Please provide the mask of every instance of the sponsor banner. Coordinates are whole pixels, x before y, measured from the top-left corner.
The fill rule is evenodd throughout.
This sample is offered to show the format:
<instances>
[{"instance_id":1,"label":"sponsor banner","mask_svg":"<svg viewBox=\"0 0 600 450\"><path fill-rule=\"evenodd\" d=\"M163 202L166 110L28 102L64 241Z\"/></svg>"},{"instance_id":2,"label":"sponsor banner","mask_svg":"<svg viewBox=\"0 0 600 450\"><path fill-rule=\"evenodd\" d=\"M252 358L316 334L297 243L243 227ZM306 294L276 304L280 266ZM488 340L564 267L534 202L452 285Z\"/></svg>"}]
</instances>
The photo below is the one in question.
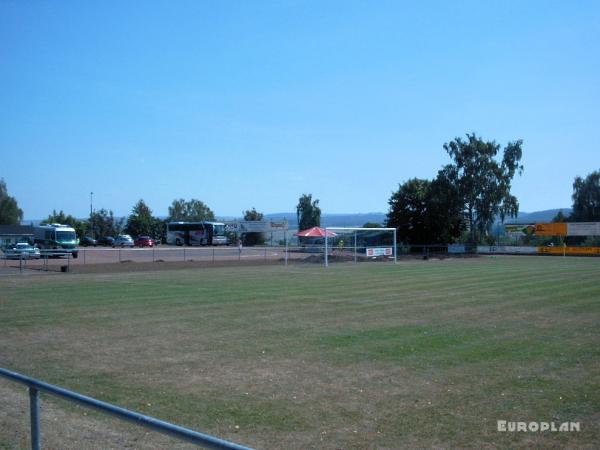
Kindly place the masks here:
<instances>
[{"instance_id":1,"label":"sponsor banner","mask_svg":"<svg viewBox=\"0 0 600 450\"><path fill-rule=\"evenodd\" d=\"M567 223L567 236L600 236L600 222L583 222L579 223Z\"/></svg>"},{"instance_id":2,"label":"sponsor banner","mask_svg":"<svg viewBox=\"0 0 600 450\"><path fill-rule=\"evenodd\" d=\"M546 247L538 247L538 254L561 255L600 255L600 247L573 247L551 246Z\"/></svg>"},{"instance_id":3,"label":"sponsor banner","mask_svg":"<svg viewBox=\"0 0 600 450\"><path fill-rule=\"evenodd\" d=\"M449 245L448 248L448 253L451 254L462 254L466 253L466 246L464 245Z\"/></svg>"},{"instance_id":4,"label":"sponsor banner","mask_svg":"<svg viewBox=\"0 0 600 450\"><path fill-rule=\"evenodd\" d=\"M276 231L284 231L288 230L288 221L233 221L226 223L226 230L235 233L264 233Z\"/></svg>"},{"instance_id":5,"label":"sponsor banner","mask_svg":"<svg viewBox=\"0 0 600 450\"><path fill-rule=\"evenodd\" d=\"M544 223L535 225L535 236L567 236L567 223L556 223Z\"/></svg>"},{"instance_id":6,"label":"sponsor banner","mask_svg":"<svg viewBox=\"0 0 600 450\"><path fill-rule=\"evenodd\" d=\"M532 234L535 230L535 225L531 224L507 224L509 225L504 225L505 231L507 234L520 236L524 235L528 235Z\"/></svg>"},{"instance_id":7,"label":"sponsor banner","mask_svg":"<svg viewBox=\"0 0 600 450\"><path fill-rule=\"evenodd\" d=\"M388 256L392 256L393 254L393 249L391 248L385 247L387 248L367 248L366 251L366 255L367 257Z\"/></svg>"},{"instance_id":8,"label":"sponsor banner","mask_svg":"<svg viewBox=\"0 0 600 450\"><path fill-rule=\"evenodd\" d=\"M477 246L477 253L490 254L535 254L537 251L537 247L525 246Z\"/></svg>"}]
</instances>

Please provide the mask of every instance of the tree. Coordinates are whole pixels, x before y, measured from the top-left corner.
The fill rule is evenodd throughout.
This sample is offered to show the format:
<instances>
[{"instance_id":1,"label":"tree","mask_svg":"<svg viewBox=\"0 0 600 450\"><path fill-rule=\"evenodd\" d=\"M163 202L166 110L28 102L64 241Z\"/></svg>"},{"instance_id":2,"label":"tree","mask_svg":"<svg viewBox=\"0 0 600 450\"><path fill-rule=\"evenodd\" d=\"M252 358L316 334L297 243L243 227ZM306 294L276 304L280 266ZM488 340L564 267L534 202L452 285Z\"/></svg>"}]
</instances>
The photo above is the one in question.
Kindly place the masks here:
<instances>
[{"instance_id":1,"label":"tree","mask_svg":"<svg viewBox=\"0 0 600 450\"><path fill-rule=\"evenodd\" d=\"M457 188L453 183L448 173L444 170L440 170L436 178L431 182L428 200L427 219L427 223L430 234L430 243L451 243L456 241L465 229L465 224L463 212L463 204Z\"/></svg>"},{"instance_id":2,"label":"tree","mask_svg":"<svg viewBox=\"0 0 600 450\"><path fill-rule=\"evenodd\" d=\"M0 225L12 225L19 224L23 217L23 211L18 206L16 199L8 195L7 185L2 177L0 180Z\"/></svg>"},{"instance_id":3,"label":"tree","mask_svg":"<svg viewBox=\"0 0 600 450\"><path fill-rule=\"evenodd\" d=\"M303 194L299 199L298 205L296 206L299 231L305 230L316 226L320 226L321 209L318 207L319 201L318 199L312 200L312 194Z\"/></svg>"},{"instance_id":4,"label":"tree","mask_svg":"<svg viewBox=\"0 0 600 450\"><path fill-rule=\"evenodd\" d=\"M183 199L175 199L172 203L168 210L169 212L169 221L194 221L215 220L215 216L213 212L206 204L199 200L193 199L186 201Z\"/></svg>"},{"instance_id":5,"label":"tree","mask_svg":"<svg viewBox=\"0 0 600 450\"><path fill-rule=\"evenodd\" d=\"M265 240L264 233L259 233L254 232L250 233L244 233L242 236L243 245L247 246L251 246L264 244ZM243 214L243 219L246 221L259 221L263 220L264 216L263 214L259 212L253 207L251 210L246 210Z\"/></svg>"},{"instance_id":6,"label":"tree","mask_svg":"<svg viewBox=\"0 0 600 450\"><path fill-rule=\"evenodd\" d=\"M600 169L591 173L584 179L579 176L575 178L573 185L573 192L572 196L573 202L573 210L570 218L575 221L596 221L600 220Z\"/></svg>"},{"instance_id":7,"label":"tree","mask_svg":"<svg viewBox=\"0 0 600 450\"><path fill-rule=\"evenodd\" d=\"M398 191L394 192L389 200L390 209L387 216L387 226L397 228L397 239L401 242L420 245L452 242L460 235L463 228L463 221L461 213L462 205L456 191L450 183L444 171L440 171L436 179L432 181L414 178L400 185Z\"/></svg>"},{"instance_id":8,"label":"tree","mask_svg":"<svg viewBox=\"0 0 600 450\"><path fill-rule=\"evenodd\" d=\"M58 213L54 209L51 214L45 220L41 222L42 225L47 224L57 223L70 226L75 229L77 235L80 239L87 234L88 228L88 223L84 220L80 220L71 215L66 215L61 209Z\"/></svg>"},{"instance_id":9,"label":"tree","mask_svg":"<svg viewBox=\"0 0 600 450\"><path fill-rule=\"evenodd\" d=\"M146 204L143 199L140 199L134 206L132 210L132 214L128 217L125 229L127 233L133 236L138 236L147 235L154 238L158 237L162 237L164 224L160 219L153 217L151 209Z\"/></svg>"},{"instance_id":10,"label":"tree","mask_svg":"<svg viewBox=\"0 0 600 450\"><path fill-rule=\"evenodd\" d=\"M471 236L471 243L477 243L477 234L485 235L489 227L498 215L503 219L507 216L515 217L518 212L518 200L510 192L512 180L516 173L522 174L523 167L520 163L522 155L522 140L510 142L504 147L502 160L497 162L496 157L500 149L500 145L493 141L485 141L473 134L467 134L467 141L458 137L443 146L454 162L443 169L446 179L456 190L463 203L463 212L467 220Z\"/></svg>"},{"instance_id":11,"label":"tree","mask_svg":"<svg viewBox=\"0 0 600 450\"><path fill-rule=\"evenodd\" d=\"M388 202L390 209L387 216L387 226L392 227L397 229L397 239L402 242L417 244L422 244L429 243L429 231L427 228L427 206L431 183L429 180L413 178L400 185L398 191L393 193Z\"/></svg>"},{"instance_id":12,"label":"tree","mask_svg":"<svg viewBox=\"0 0 600 450\"><path fill-rule=\"evenodd\" d=\"M93 229L94 236L99 237L111 236L116 237L121 231L123 227L123 219L115 219L112 211L107 211L106 209L102 209L93 213L90 218L90 229Z\"/></svg>"},{"instance_id":13,"label":"tree","mask_svg":"<svg viewBox=\"0 0 600 450\"><path fill-rule=\"evenodd\" d=\"M552 220L552 222L567 222L568 218L568 216L565 216L562 210L560 210L554 217Z\"/></svg>"},{"instance_id":14,"label":"tree","mask_svg":"<svg viewBox=\"0 0 600 450\"><path fill-rule=\"evenodd\" d=\"M371 222L367 222L361 227L366 228L382 228L382 225L379 223Z\"/></svg>"}]
</instances>

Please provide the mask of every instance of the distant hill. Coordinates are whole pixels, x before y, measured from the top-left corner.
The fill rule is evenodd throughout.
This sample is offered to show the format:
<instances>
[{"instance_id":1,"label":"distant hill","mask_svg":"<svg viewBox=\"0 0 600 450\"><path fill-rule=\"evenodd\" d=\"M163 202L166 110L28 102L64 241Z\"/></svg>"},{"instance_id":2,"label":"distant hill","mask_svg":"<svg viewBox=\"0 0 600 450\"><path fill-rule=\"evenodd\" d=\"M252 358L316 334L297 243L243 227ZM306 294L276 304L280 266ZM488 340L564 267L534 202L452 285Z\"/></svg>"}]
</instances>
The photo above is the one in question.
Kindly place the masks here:
<instances>
[{"instance_id":1,"label":"distant hill","mask_svg":"<svg viewBox=\"0 0 600 450\"><path fill-rule=\"evenodd\" d=\"M338 214L322 214L321 219L321 226L326 227L362 227L366 222L371 222L383 224L386 218L386 213L373 213ZM265 214L265 218L272 220L281 220L285 218L288 221L290 228L297 228L297 220L296 213L272 213L270 214Z\"/></svg>"},{"instance_id":2,"label":"distant hill","mask_svg":"<svg viewBox=\"0 0 600 450\"><path fill-rule=\"evenodd\" d=\"M378 212L373 212L369 213L328 214L322 214L321 221L321 226L334 227L360 227L368 222L384 224L386 217L386 213ZM504 223L525 223L550 222L561 209L567 217L571 212L571 208L558 208L548 210L529 212L519 212L517 219L507 219ZM297 220L295 212L282 212L265 214L265 218L271 220L280 220L287 219L290 229L297 229ZM37 225L42 221L29 219L21 222L24 225ZM226 216L219 216L217 220L231 220L240 219L240 217ZM163 216L161 219L167 218Z\"/></svg>"},{"instance_id":3,"label":"distant hill","mask_svg":"<svg viewBox=\"0 0 600 450\"><path fill-rule=\"evenodd\" d=\"M519 212L517 219L511 218L506 220L505 223L530 223L551 222L553 218L557 215L559 211L563 210L562 211L565 216L569 216L573 210L570 208L560 208L556 209L552 209L540 211L530 212Z\"/></svg>"}]
</instances>

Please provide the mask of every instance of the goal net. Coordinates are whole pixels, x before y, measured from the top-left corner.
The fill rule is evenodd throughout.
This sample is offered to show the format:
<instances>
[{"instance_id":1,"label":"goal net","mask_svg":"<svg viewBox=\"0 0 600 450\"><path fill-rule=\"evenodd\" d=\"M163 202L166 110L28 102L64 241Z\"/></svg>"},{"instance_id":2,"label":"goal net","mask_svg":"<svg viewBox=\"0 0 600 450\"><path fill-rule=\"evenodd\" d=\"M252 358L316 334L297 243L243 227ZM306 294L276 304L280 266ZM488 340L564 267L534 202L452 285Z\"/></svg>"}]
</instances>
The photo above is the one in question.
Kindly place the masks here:
<instances>
[{"instance_id":1,"label":"goal net","mask_svg":"<svg viewBox=\"0 0 600 450\"><path fill-rule=\"evenodd\" d=\"M396 228L365 228L361 227L357 228L347 227L325 227L324 262L326 266L334 262L367 262L380 261L396 262L397 258L396 233Z\"/></svg>"}]
</instances>

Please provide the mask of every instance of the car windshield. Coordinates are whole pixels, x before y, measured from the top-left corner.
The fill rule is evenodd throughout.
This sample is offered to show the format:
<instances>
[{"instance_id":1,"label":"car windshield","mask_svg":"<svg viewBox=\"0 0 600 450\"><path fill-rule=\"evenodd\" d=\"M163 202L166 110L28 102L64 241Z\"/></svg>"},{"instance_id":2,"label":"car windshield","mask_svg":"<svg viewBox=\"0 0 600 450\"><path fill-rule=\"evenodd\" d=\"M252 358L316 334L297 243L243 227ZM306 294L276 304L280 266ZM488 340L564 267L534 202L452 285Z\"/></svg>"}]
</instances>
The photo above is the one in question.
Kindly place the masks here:
<instances>
[{"instance_id":1,"label":"car windshield","mask_svg":"<svg viewBox=\"0 0 600 450\"><path fill-rule=\"evenodd\" d=\"M75 232L71 231L57 231L56 234L56 239L58 242L62 242L75 241L76 237Z\"/></svg>"}]
</instances>

